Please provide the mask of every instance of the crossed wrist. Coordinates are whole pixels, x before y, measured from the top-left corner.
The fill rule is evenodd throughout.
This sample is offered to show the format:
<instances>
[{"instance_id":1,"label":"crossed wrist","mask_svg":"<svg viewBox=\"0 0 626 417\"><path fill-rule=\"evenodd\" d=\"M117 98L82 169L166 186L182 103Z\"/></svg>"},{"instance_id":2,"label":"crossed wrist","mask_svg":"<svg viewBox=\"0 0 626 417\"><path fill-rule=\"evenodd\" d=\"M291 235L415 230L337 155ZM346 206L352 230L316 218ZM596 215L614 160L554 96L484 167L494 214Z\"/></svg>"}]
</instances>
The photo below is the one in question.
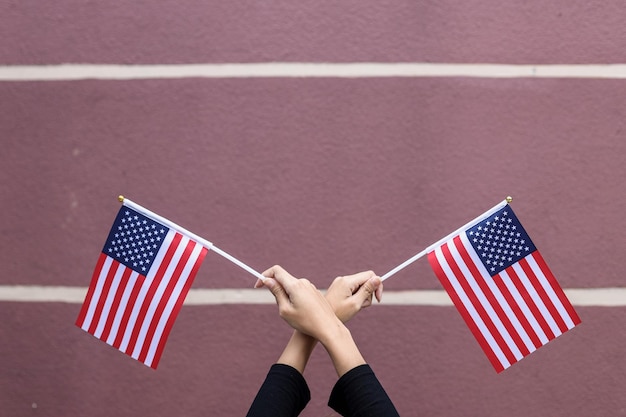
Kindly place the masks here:
<instances>
[{"instance_id":1,"label":"crossed wrist","mask_svg":"<svg viewBox=\"0 0 626 417\"><path fill-rule=\"evenodd\" d=\"M351 332L342 324L337 329L334 335L323 341L321 339L320 341L330 356L338 375L341 376L351 369L359 365L365 364L365 361L352 337Z\"/></svg>"},{"instance_id":2,"label":"crossed wrist","mask_svg":"<svg viewBox=\"0 0 626 417\"><path fill-rule=\"evenodd\" d=\"M335 317L336 318L332 322L325 326L318 338L319 342L324 346L329 345L333 343L350 335L350 333L346 326L341 322L341 320Z\"/></svg>"}]
</instances>

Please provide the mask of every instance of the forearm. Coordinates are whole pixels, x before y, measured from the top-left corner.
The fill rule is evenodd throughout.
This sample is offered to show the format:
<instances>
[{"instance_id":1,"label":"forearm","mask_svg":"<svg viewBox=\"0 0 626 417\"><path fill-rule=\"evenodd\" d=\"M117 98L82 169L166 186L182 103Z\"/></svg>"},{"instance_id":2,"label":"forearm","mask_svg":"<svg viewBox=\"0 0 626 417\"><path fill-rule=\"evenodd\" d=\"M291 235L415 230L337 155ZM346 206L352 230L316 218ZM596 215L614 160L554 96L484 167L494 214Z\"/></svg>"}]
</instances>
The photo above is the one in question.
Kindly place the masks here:
<instances>
[{"instance_id":1,"label":"forearm","mask_svg":"<svg viewBox=\"0 0 626 417\"><path fill-rule=\"evenodd\" d=\"M332 361L338 376L340 377L350 370L358 366L366 363L351 335L350 331L342 324L339 321L335 326L321 342L328 353Z\"/></svg>"},{"instance_id":2,"label":"forearm","mask_svg":"<svg viewBox=\"0 0 626 417\"><path fill-rule=\"evenodd\" d=\"M312 337L295 330L277 362L277 363L291 366L303 374L304 370L313 350L318 342Z\"/></svg>"}]
</instances>

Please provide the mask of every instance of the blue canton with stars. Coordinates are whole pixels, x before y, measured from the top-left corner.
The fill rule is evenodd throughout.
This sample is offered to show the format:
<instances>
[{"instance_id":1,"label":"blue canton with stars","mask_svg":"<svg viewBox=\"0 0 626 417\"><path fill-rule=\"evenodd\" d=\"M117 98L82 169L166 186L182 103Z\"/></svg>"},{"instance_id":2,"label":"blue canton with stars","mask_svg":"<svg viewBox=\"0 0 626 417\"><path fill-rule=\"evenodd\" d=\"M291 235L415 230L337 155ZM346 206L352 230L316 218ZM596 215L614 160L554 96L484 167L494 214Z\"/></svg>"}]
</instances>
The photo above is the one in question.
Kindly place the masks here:
<instances>
[{"instance_id":1,"label":"blue canton with stars","mask_svg":"<svg viewBox=\"0 0 626 417\"><path fill-rule=\"evenodd\" d=\"M494 276L536 250L536 248L511 208L508 205L466 231L467 237L489 273Z\"/></svg>"},{"instance_id":2,"label":"blue canton with stars","mask_svg":"<svg viewBox=\"0 0 626 417\"><path fill-rule=\"evenodd\" d=\"M120 210L112 227L107 240L103 249L103 253L118 261L124 265L143 275L147 274L169 230L166 226L151 219L124 205Z\"/></svg>"}]
</instances>

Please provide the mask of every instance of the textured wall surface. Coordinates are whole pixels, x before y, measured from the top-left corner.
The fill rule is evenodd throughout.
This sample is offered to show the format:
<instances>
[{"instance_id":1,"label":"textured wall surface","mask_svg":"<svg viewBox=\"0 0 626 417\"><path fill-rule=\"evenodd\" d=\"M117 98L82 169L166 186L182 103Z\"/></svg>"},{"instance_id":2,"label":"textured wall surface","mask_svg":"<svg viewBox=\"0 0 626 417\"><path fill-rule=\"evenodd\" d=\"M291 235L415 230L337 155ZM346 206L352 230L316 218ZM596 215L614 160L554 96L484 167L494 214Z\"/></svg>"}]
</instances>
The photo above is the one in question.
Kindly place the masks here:
<instances>
[{"instance_id":1,"label":"textured wall surface","mask_svg":"<svg viewBox=\"0 0 626 417\"><path fill-rule=\"evenodd\" d=\"M122 194L195 232L260 271L276 263L324 288L337 276L372 269L381 275L511 194L519 217L564 288L624 287L620 263L625 250L623 217L626 140L626 83L617 79L364 78L290 78L103 80L0 82L0 285L86 286L118 207L117 194ZM72 0L45 3L30 1L0 3L0 65L79 63L150 64L245 62L410 62L534 64L625 63L626 10L619 1L495 2L285 2L143 1L106 3ZM132 360L74 326L80 304L0 302L0 416L244 416L267 371L292 333L271 305L184 306L156 372ZM623 317L626 307L577 307L583 323L501 374L495 373L454 307L384 306L384 302L361 313L349 324L354 337L403 416L613 416L626 414ZM194 288L251 288L255 278L211 252L195 279ZM325 353L318 347L305 373L314 398L302 416L330 415L326 402L336 377ZM385 282L386 291L441 288L424 258Z\"/></svg>"},{"instance_id":2,"label":"textured wall surface","mask_svg":"<svg viewBox=\"0 0 626 417\"><path fill-rule=\"evenodd\" d=\"M310 61L321 62L468 62L545 63L613 63L624 54L624 4L618 0L592 2L560 0L549 2L538 0L507 2L471 0L460 3L454 0L401 2L387 0L363 2L356 0L338 2L323 0L302 4L284 0L249 2L241 0L225 1L172 0L102 3L86 0L61 0L43 4L38 0L4 1L0 34L0 61L10 64L79 62L140 63Z\"/></svg>"}]
</instances>

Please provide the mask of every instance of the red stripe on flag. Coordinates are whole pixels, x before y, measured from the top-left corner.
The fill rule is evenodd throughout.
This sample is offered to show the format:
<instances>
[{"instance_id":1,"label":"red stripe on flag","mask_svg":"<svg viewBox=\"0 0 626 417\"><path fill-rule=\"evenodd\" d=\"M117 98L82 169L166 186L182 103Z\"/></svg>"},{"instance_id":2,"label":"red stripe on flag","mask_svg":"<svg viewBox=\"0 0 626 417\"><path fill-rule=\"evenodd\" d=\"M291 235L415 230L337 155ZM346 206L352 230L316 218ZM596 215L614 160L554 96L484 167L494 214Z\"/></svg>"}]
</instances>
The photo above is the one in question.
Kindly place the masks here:
<instances>
[{"instance_id":1,"label":"red stripe on flag","mask_svg":"<svg viewBox=\"0 0 626 417\"><path fill-rule=\"evenodd\" d=\"M102 290L89 328L87 331L91 334L94 334L100 321L102 312L113 280L118 268L122 267L119 262L113 260L105 278Z\"/></svg>"},{"instance_id":2,"label":"red stripe on flag","mask_svg":"<svg viewBox=\"0 0 626 417\"><path fill-rule=\"evenodd\" d=\"M557 309L549 297L539 279L539 278L532 269L525 257L519 261L519 263L529 280L529 281L541 299L543 303L548 310L550 315L558 326L561 333L565 332L568 329L565 323Z\"/></svg>"},{"instance_id":3,"label":"red stripe on flag","mask_svg":"<svg viewBox=\"0 0 626 417\"><path fill-rule=\"evenodd\" d=\"M495 325L493 321L487 312L485 305L481 302L468 281L469 277L465 276L451 254L449 246L451 243L463 245L457 235L452 241L442 245L441 249L448 264L454 275L476 311L487 328L489 333L493 338L500 349L503 352L509 363L513 363L517 360ZM492 347L488 346L489 350Z\"/></svg>"},{"instance_id":4,"label":"red stripe on flag","mask_svg":"<svg viewBox=\"0 0 626 417\"><path fill-rule=\"evenodd\" d=\"M181 233L175 233L175 234L157 271L143 300L136 320L134 326L129 343L125 350L128 355L132 355L144 321L147 311L157 289L166 272L182 238Z\"/></svg>"},{"instance_id":5,"label":"red stripe on flag","mask_svg":"<svg viewBox=\"0 0 626 417\"><path fill-rule=\"evenodd\" d=\"M498 373L504 370L504 367L493 351L492 351L482 333L477 326L450 282L445 272L442 268L436 255L434 250L428 253L428 259L433 270L464 320L491 363ZM446 245L445 243L442 247Z\"/></svg>"},{"instance_id":6,"label":"red stripe on flag","mask_svg":"<svg viewBox=\"0 0 626 417\"><path fill-rule=\"evenodd\" d=\"M567 298L564 292L544 260L539 251L535 251L532 255L535 260L541 269L544 273L553 290L559 299L569 315L574 325L574 326L581 323L581 320L571 304Z\"/></svg>"},{"instance_id":7,"label":"red stripe on flag","mask_svg":"<svg viewBox=\"0 0 626 417\"><path fill-rule=\"evenodd\" d=\"M527 356L530 352L517 331L488 285L484 280L493 278L489 277L485 277L481 274L473 260L469 254L467 249L461 239L454 238L454 242L456 247L470 273L479 286L486 298L515 344L523 356Z\"/></svg>"},{"instance_id":8,"label":"red stripe on flag","mask_svg":"<svg viewBox=\"0 0 626 417\"><path fill-rule=\"evenodd\" d=\"M188 261L197 243L191 240L187 244L174 272L170 278L162 296L160 299L146 333L138 359L140 361L144 363L153 338L154 333L165 308L172 295L174 289L177 284Z\"/></svg>"},{"instance_id":9,"label":"red stripe on flag","mask_svg":"<svg viewBox=\"0 0 626 417\"><path fill-rule=\"evenodd\" d=\"M517 301L504 282L503 278L499 273L493 277L494 281L503 295L514 314L531 340L536 349L537 348L541 347L542 343L526 316L521 309Z\"/></svg>"},{"instance_id":10,"label":"red stripe on flag","mask_svg":"<svg viewBox=\"0 0 626 417\"><path fill-rule=\"evenodd\" d=\"M101 253L97 261L97 263L93 273L90 285L81 309L78 316L75 324L81 328L84 323L87 312L91 303L101 269L107 257L104 253Z\"/></svg>"},{"instance_id":11,"label":"red stripe on flag","mask_svg":"<svg viewBox=\"0 0 626 417\"><path fill-rule=\"evenodd\" d=\"M105 326L100 339L106 342L109 336L115 318L118 311L120 302L131 274L132 270L126 267L123 272L123 273L110 309Z\"/></svg>"},{"instance_id":12,"label":"red stripe on flag","mask_svg":"<svg viewBox=\"0 0 626 417\"><path fill-rule=\"evenodd\" d=\"M179 312L201 264L208 251L207 247L203 247L200 253L185 285L179 296L166 324L163 332L158 344L154 357L150 366L154 369L156 369L164 349L165 343L168 337Z\"/></svg>"},{"instance_id":13,"label":"red stripe on flag","mask_svg":"<svg viewBox=\"0 0 626 417\"><path fill-rule=\"evenodd\" d=\"M544 317L539 310L539 309L526 289L520 279L513 267L511 266L505 270L510 277L512 282L516 287L518 291L522 296L526 304L530 310L533 316L538 323L541 328L548 339L551 340L555 338L555 336L546 321Z\"/></svg>"},{"instance_id":14,"label":"red stripe on flag","mask_svg":"<svg viewBox=\"0 0 626 417\"><path fill-rule=\"evenodd\" d=\"M128 330L128 325L131 314L141 288L146 278L142 275L138 275L137 279L135 282L124 311L116 337L113 343L113 346L118 349L119 349L124 337L127 332L132 331L132 328Z\"/></svg>"}]
</instances>

